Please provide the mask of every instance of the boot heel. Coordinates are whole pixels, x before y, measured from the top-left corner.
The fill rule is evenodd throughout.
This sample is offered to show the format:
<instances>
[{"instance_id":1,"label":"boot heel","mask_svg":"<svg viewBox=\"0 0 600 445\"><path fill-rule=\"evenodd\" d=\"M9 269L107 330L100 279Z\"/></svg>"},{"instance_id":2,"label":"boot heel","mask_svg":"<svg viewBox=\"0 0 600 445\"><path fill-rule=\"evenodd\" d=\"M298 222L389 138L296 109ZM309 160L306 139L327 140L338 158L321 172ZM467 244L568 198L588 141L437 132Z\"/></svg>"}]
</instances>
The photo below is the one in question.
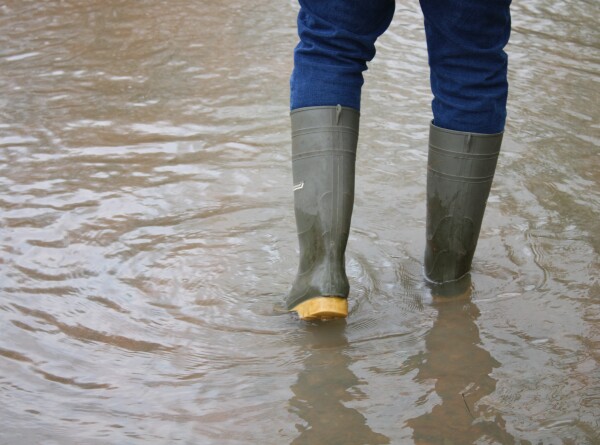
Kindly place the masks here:
<instances>
[{"instance_id":1,"label":"boot heel","mask_svg":"<svg viewBox=\"0 0 600 445\"><path fill-rule=\"evenodd\" d=\"M317 297L306 301L294 307L291 311L296 311L302 320L324 320L336 318L346 318L348 314L348 303L346 298L336 297Z\"/></svg>"}]
</instances>

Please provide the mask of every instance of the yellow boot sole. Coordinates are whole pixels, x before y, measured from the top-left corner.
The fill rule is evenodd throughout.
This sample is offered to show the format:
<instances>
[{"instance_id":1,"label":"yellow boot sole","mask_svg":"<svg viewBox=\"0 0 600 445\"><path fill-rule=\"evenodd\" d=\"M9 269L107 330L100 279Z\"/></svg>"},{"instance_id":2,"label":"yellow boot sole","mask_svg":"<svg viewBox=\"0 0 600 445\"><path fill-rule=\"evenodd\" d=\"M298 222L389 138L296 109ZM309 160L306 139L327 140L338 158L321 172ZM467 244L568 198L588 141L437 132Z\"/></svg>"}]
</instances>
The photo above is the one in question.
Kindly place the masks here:
<instances>
[{"instance_id":1,"label":"yellow boot sole","mask_svg":"<svg viewBox=\"0 0 600 445\"><path fill-rule=\"evenodd\" d=\"M302 320L326 320L336 318L346 318L348 314L348 303L346 298L336 297L316 297L302 303L293 308L292 311L296 311Z\"/></svg>"}]
</instances>

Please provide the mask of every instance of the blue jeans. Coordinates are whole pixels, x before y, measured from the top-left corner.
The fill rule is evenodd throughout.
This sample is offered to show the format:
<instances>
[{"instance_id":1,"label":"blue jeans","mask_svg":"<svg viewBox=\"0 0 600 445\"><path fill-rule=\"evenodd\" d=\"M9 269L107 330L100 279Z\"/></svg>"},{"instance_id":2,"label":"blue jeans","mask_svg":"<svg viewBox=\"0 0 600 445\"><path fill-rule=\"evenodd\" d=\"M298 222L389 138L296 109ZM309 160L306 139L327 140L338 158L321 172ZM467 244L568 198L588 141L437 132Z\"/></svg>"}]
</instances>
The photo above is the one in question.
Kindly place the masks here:
<instances>
[{"instance_id":1,"label":"blue jeans","mask_svg":"<svg viewBox=\"0 0 600 445\"><path fill-rule=\"evenodd\" d=\"M435 126L453 130L489 134L503 131L506 119L507 81L507 56L503 49L508 41L510 33L510 0L419 0L424 16L429 59L431 88L434 97L432 105ZM375 41L389 27L395 8L394 0L299 0L301 8L298 17L298 34L301 39L294 52L294 68L291 78L291 109L313 106L340 105L360 110L360 98L363 81L362 72L367 69L366 63L375 57Z\"/></svg>"}]
</instances>

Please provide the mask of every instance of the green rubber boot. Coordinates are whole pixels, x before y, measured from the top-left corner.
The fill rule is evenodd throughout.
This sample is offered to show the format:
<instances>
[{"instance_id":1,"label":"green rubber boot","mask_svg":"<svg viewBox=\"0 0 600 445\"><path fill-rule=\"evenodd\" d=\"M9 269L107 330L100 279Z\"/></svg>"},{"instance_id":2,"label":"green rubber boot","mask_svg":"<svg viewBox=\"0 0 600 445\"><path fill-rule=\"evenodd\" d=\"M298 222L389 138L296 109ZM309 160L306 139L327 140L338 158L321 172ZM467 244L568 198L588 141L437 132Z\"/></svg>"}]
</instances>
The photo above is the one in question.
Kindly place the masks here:
<instances>
[{"instance_id":1,"label":"green rubber boot","mask_svg":"<svg viewBox=\"0 0 600 445\"><path fill-rule=\"evenodd\" d=\"M482 221L494 174L503 134L482 134L462 132L443 129L430 124L427 187L427 213L426 232L425 273L427 280L436 283L443 283L460 279L469 272L479 236Z\"/></svg>"},{"instance_id":2,"label":"green rubber boot","mask_svg":"<svg viewBox=\"0 0 600 445\"><path fill-rule=\"evenodd\" d=\"M359 124L359 112L353 109L339 106L298 108L291 113L292 135L292 160L295 212L300 251L300 258L297 276L286 299L287 309L297 311L302 319L338 318L347 316L347 297L349 293L349 285L345 270L345 250L349 234L354 197L355 162Z\"/></svg>"}]
</instances>

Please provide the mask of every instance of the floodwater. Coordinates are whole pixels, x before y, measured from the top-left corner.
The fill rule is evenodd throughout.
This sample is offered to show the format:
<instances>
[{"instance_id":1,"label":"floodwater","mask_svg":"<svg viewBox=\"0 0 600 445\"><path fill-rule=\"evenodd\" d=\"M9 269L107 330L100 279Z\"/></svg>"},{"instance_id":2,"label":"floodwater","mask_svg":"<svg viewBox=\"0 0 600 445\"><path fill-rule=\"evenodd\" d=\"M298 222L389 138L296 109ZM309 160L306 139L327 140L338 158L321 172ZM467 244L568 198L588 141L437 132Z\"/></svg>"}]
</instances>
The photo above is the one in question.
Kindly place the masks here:
<instances>
[{"instance_id":1,"label":"floodwater","mask_svg":"<svg viewBox=\"0 0 600 445\"><path fill-rule=\"evenodd\" d=\"M8 0L0 9L0 444L17 444L579 444L600 444L600 157L600 59L599 2L593 1L517 0L513 5L514 30L509 48L511 86L507 132L475 260L470 298L439 300L422 284L426 152L430 97L422 18L417 1L398 1L394 23L380 41L364 87L355 212L346 263L351 283L350 316L346 322L305 323L284 312L282 301L297 268L297 245L293 215L288 109L288 80L295 41L295 2L247 1Z\"/></svg>"}]
</instances>

